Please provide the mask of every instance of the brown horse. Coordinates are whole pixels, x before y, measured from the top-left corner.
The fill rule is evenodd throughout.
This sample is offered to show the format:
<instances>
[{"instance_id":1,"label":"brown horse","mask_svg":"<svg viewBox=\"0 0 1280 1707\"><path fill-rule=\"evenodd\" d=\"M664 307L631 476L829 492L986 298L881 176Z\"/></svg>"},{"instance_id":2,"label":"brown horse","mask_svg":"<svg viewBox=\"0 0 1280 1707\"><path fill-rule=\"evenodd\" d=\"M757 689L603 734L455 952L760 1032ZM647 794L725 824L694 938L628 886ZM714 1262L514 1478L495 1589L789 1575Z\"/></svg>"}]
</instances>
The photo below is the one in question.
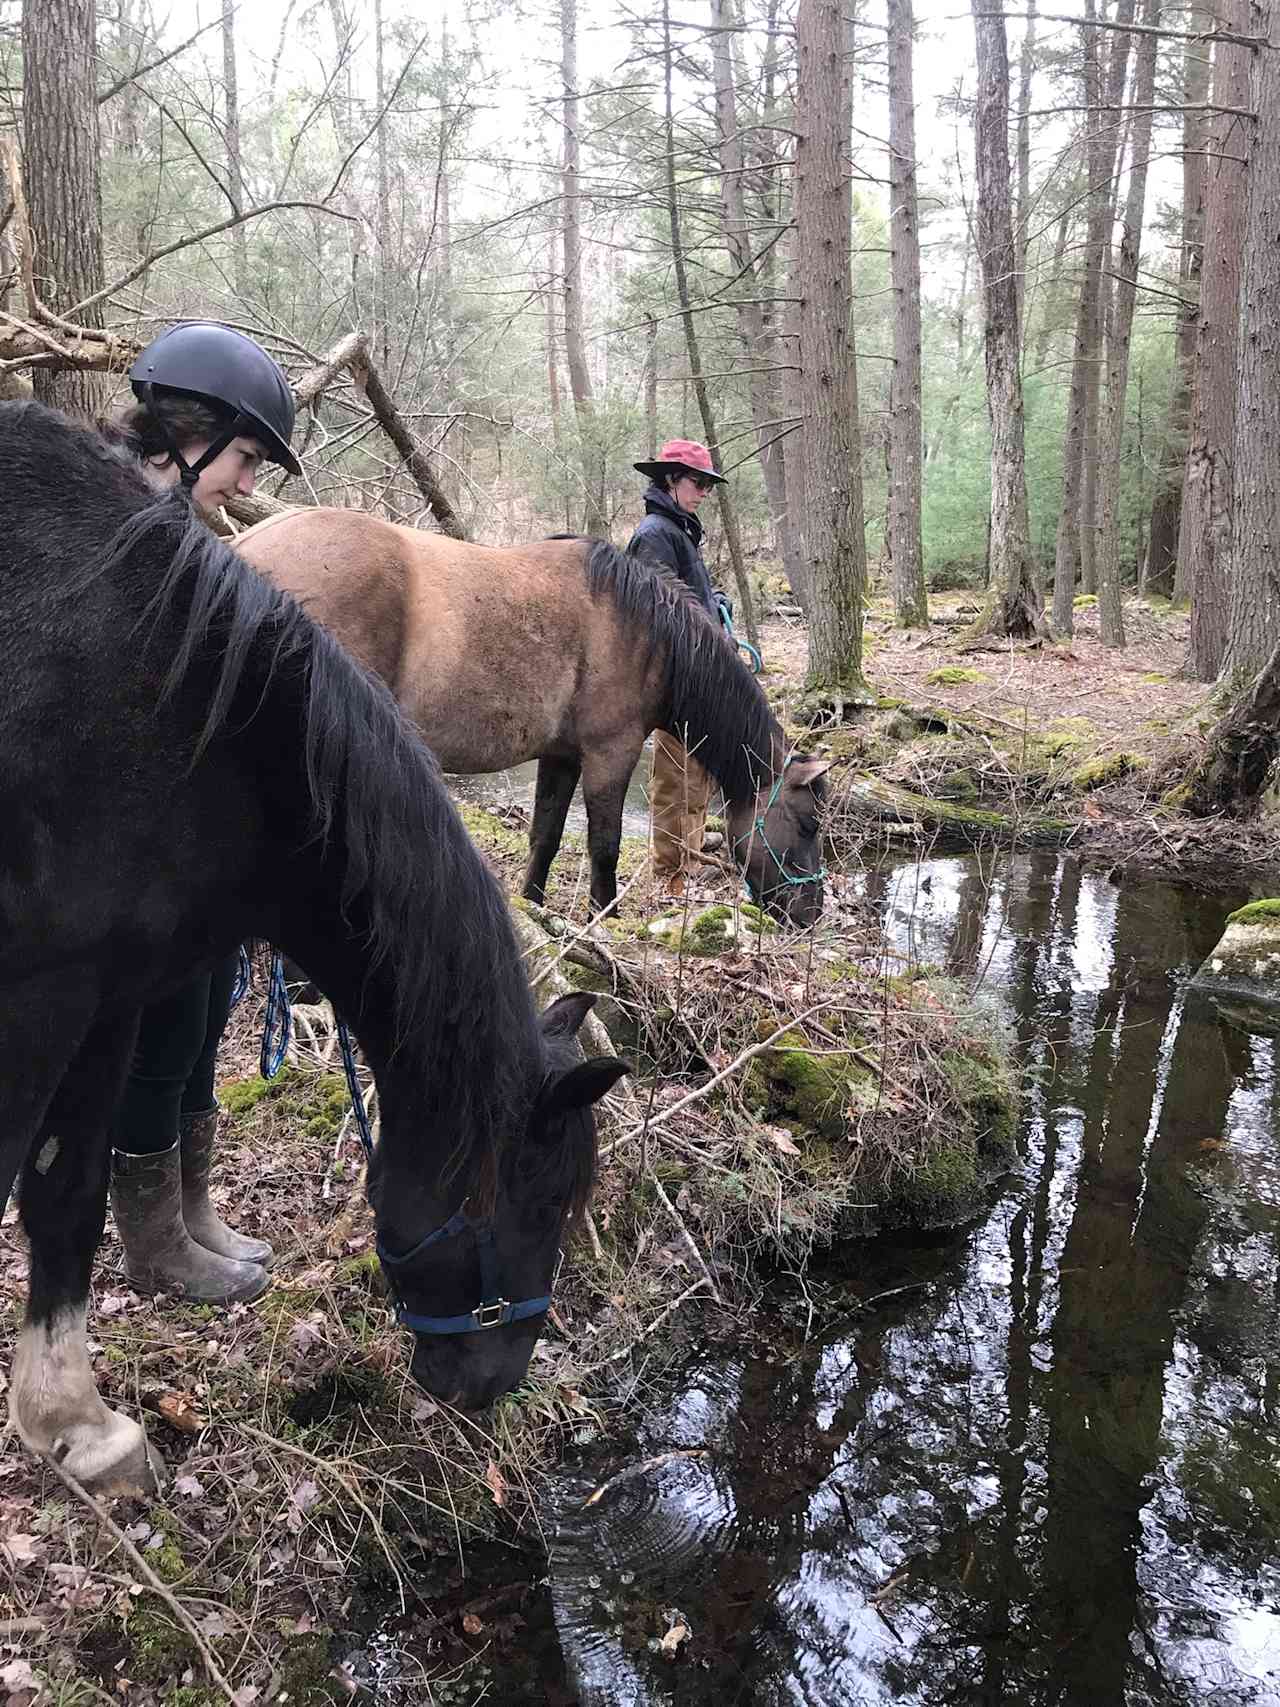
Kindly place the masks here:
<instances>
[{"instance_id":1,"label":"brown horse","mask_svg":"<svg viewBox=\"0 0 1280 1707\"><path fill-rule=\"evenodd\" d=\"M676 581L600 541L559 538L515 548L484 547L393 524L360 512L317 507L270 519L240 536L235 549L263 575L292 594L360 660L386 681L448 773L502 771L536 756L539 764L524 895L540 903L579 776L587 811L592 905L603 911L614 904L624 794L648 733L659 727L682 739L725 792L731 846L753 896L776 915L804 926L820 915L823 895L818 816L826 763L787 754L785 738L760 689L718 626Z\"/></svg>"}]
</instances>

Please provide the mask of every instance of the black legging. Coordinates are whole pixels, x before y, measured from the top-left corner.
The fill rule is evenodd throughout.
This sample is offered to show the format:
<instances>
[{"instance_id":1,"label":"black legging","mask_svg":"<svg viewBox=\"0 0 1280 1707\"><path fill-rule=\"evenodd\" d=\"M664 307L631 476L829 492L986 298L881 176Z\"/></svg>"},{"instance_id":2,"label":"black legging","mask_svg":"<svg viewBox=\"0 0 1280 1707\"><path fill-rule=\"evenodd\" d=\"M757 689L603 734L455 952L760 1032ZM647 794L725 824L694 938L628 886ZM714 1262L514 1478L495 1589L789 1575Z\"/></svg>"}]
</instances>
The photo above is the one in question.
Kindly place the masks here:
<instances>
[{"instance_id":1,"label":"black legging","mask_svg":"<svg viewBox=\"0 0 1280 1707\"><path fill-rule=\"evenodd\" d=\"M136 1154L152 1154L171 1148L179 1136L179 1115L202 1112L213 1107L216 1054L227 1020L239 962L238 952L162 1000L145 1007L132 1064L115 1118L113 1140L116 1148Z\"/></svg>"}]
</instances>

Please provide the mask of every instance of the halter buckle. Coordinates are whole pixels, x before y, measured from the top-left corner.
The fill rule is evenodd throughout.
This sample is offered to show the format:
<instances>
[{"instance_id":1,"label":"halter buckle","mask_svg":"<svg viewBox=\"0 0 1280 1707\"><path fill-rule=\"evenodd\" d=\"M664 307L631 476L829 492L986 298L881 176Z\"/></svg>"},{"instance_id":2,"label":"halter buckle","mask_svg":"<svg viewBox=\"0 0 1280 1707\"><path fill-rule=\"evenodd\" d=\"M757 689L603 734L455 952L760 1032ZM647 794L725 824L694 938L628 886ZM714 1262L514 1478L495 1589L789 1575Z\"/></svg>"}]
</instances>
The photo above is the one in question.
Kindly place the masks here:
<instances>
[{"instance_id":1,"label":"halter buckle","mask_svg":"<svg viewBox=\"0 0 1280 1707\"><path fill-rule=\"evenodd\" d=\"M503 1325L508 1318L511 1305L509 1300L497 1299L480 1304L472 1313L477 1329L487 1329Z\"/></svg>"}]
</instances>

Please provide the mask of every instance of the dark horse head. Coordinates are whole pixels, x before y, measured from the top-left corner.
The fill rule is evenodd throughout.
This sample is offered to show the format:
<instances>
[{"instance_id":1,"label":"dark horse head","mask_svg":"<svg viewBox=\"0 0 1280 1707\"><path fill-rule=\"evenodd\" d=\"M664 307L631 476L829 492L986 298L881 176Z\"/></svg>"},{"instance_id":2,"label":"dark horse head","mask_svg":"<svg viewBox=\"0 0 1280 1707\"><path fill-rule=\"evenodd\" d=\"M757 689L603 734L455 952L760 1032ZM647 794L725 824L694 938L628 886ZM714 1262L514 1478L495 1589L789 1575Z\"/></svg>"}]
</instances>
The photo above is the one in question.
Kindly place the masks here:
<instances>
[{"instance_id":1,"label":"dark horse head","mask_svg":"<svg viewBox=\"0 0 1280 1707\"><path fill-rule=\"evenodd\" d=\"M503 893L466 835L432 758L387 692L290 598L269 586L196 521L180 494L158 499L120 448L36 405L0 405L0 636L11 669L0 717L8 826L0 860L0 1054L17 1034L8 1021L49 988L95 1038L96 1114L77 1080L78 1116L102 1140L131 1044L129 1026L113 1024L251 934L275 942L308 971L356 1032L380 1088L381 1135L370 1173L380 1250L404 1319L418 1336L413 1371L435 1395L464 1406L480 1406L521 1379L547 1307L563 1229L589 1192L596 1149L592 1106L625 1069L613 1058L581 1062L573 1041L590 999L567 998L538 1020ZM23 1071L54 1086L75 1064L75 1038L50 1020L49 1050L66 1047L68 1063L27 1061ZM39 1106L29 1132L0 1134L7 1183L38 1130ZM98 1032L111 1019L112 1058Z\"/></svg>"}]
</instances>

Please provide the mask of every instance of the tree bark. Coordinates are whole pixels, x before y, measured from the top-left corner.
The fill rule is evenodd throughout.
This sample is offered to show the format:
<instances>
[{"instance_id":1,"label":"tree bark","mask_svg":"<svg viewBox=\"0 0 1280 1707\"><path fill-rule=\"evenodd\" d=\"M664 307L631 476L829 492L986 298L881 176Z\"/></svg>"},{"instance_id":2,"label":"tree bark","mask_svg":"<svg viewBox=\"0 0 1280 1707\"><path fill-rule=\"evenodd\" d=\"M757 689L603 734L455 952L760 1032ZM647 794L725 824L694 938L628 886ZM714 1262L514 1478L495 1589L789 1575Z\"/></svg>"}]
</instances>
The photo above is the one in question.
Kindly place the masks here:
<instances>
[{"instance_id":1,"label":"tree bark","mask_svg":"<svg viewBox=\"0 0 1280 1707\"><path fill-rule=\"evenodd\" d=\"M722 194L722 222L727 254L738 278L734 293L741 300L762 297L754 261L744 199L744 154L737 116L731 41L738 22L734 0L711 0L712 50ZM774 540L788 580L794 587L797 547L795 532L787 513L784 439L778 437L779 391L773 375L762 370L773 364L778 342L764 319L763 304L756 300L742 300L737 312L745 354L749 397Z\"/></svg>"},{"instance_id":2,"label":"tree bark","mask_svg":"<svg viewBox=\"0 0 1280 1707\"><path fill-rule=\"evenodd\" d=\"M1280 67L1275 46L1253 55L1250 106L1257 115L1250 159L1247 210L1241 265L1236 414L1233 465L1233 523L1229 628L1222 678L1228 682L1248 681L1259 671L1280 642L1280 102ZM1250 8L1250 31L1265 36L1275 12L1268 0L1254 0Z\"/></svg>"},{"instance_id":3,"label":"tree bark","mask_svg":"<svg viewBox=\"0 0 1280 1707\"><path fill-rule=\"evenodd\" d=\"M663 0L666 176L673 270L681 310L692 386L702 422L705 443L715 468L722 464L717 425L703 373L700 348L691 301L684 254L675 163L675 140L672 89L672 52L669 0ZM717 484L716 493L723 532L730 559L739 602L738 614L752 644L759 647L758 627L736 519L727 484Z\"/></svg>"},{"instance_id":4,"label":"tree bark","mask_svg":"<svg viewBox=\"0 0 1280 1707\"><path fill-rule=\"evenodd\" d=\"M1019 94L1019 115L1017 129L1017 176L1018 189L1015 221L1018 259L1017 294L1020 327L1025 327L1027 300L1027 268L1031 201L1030 188L1030 107L1035 55L1037 12L1035 0L1027 0L1026 22L1020 53Z\"/></svg>"},{"instance_id":5,"label":"tree bark","mask_svg":"<svg viewBox=\"0 0 1280 1707\"><path fill-rule=\"evenodd\" d=\"M1007 41L1003 15L992 14L985 0L972 0L977 58L977 92L975 106L975 148L977 172L976 232L983 279L985 355L988 409L992 432L989 579L994 595L976 627L1016 638L1030 636L1042 629L1041 603L1031 564L1025 475L1023 402L1020 371L1020 343L1016 284L1017 258L1010 202Z\"/></svg>"},{"instance_id":6,"label":"tree bark","mask_svg":"<svg viewBox=\"0 0 1280 1707\"><path fill-rule=\"evenodd\" d=\"M389 312L390 259L390 181L386 139L384 25L382 0L374 0L375 63L375 100L378 119L375 140L375 160L377 193L376 228L377 269L373 343L382 365L390 366Z\"/></svg>"},{"instance_id":7,"label":"tree bark","mask_svg":"<svg viewBox=\"0 0 1280 1707\"><path fill-rule=\"evenodd\" d=\"M240 129L235 31L235 0L222 0L222 31L224 99L224 121L229 197L233 213L239 216L243 214L245 204ZM249 289L246 228L243 223L232 227L233 281L237 298L243 303L247 298Z\"/></svg>"},{"instance_id":8,"label":"tree bark","mask_svg":"<svg viewBox=\"0 0 1280 1707\"><path fill-rule=\"evenodd\" d=\"M1170 399L1158 487L1154 498L1142 578L1143 590L1178 599L1181 591L1176 579L1181 512L1182 477L1190 412L1197 325L1197 302L1203 257L1204 169L1205 115L1199 110L1207 99L1209 83L1209 48L1204 42L1187 41L1184 54L1184 94L1188 109L1183 117L1183 192L1179 283L1184 305L1179 308L1175 352L1175 377ZM1208 28L1207 14L1192 12L1191 28Z\"/></svg>"},{"instance_id":9,"label":"tree bark","mask_svg":"<svg viewBox=\"0 0 1280 1707\"><path fill-rule=\"evenodd\" d=\"M604 537L608 523L603 510L603 473L596 443L593 390L585 352L582 291L580 158L577 47L577 0L560 0L562 64L563 162L564 340L570 387L579 434L584 482L587 532Z\"/></svg>"},{"instance_id":10,"label":"tree bark","mask_svg":"<svg viewBox=\"0 0 1280 1707\"><path fill-rule=\"evenodd\" d=\"M1122 597L1119 528L1120 478L1130 351L1147 182L1153 115L1151 111L1155 82L1160 0L1144 0L1143 23L1153 32L1140 37L1135 60L1134 103L1130 169L1122 235L1114 284L1112 326L1107 348L1108 364L1106 405L1100 431L1096 555L1101 643L1117 649L1125 644Z\"/></svg>"},{"instance_id":11,"label":"tree bark","mask_svg":"<svg viewBox=\"0 0 1280 1707\"><path fill-rule=\"evenodd\" d=\"M1196 816L1225 815L1247 818L1255 809L1280 752L1280 646L1276 647L1259 673L1222 718L1210 737L1206 756L1191 779L1187 809Z\"/></svg>"},{"instance_id":12,"label":"tree bark","mask_svg":"<svg viewBox=\"0 0 1280 1707\"><path fill-rule=\"evenodd\" d=\"M911 0L888 0L889 160L891 184L891 278L894 297L894 361L890 383L886 539L892 569L895 621L902 627L928 626L928 609L922 546L922 411L920 266L912 57L914 24Z\"/></svg>"},{"instance_id":13,"label":"tree bark","mask_svg":"<svg viewBox=\"0 0 1280 1707\"><path fill-rule=\"evenodd\" d=\"M1132 36L1124 26L1112 33L1109 57L1097 40L1092 50L1095 87L1100 88L1103 107L1093 114L1089 160L1089 194L1083 439L1079 527L1082 590L1093 594L1097 588L1096 544L1097 476L1100 439L1103 364L1110 289L1103 273L1109 259L1117 196L1118 131L1113 111L1122 107ZM1128 27L1133 21L1136 0L1118 0L1114 22ZM1085 11L1091 19L1096 14L1092 0L1088 0ZM1086 27L1086 37L1099 37L1103 33ZM1090 55L1086 45L1086 65Z\"/></svg>"},{"instance_id":14,"label":"tree bark","mask_svg":"<svg viewBox=\"0 0 1280 1707\"><path fill-rule=\"evenodd\" d=\"M849 419L849 373L856 356L850 328L851 204L845 157L848 141L842 122L842 8L839 0L799 0L796 17L798 48L794 214L797 229L800 360L807 403L803 452L805 504L801 545L811 583L807 691L834 702L838 717L846 704L864 703L871 697L862 673L862 624L866 576L861 470L854 422Z\"/></svg>"},{"instance_id":15,"label":"tree bark","mask_svg":"<svg viewBox=\"0 0 1280 1707\"><path fill-rule=\"evenodd\" d=\"M34 285L42 302L55 312L64 311L104 288L104 274L99 166L99 128L95 73L95 8L92 0L25 0L22 18L24 167ZM33 375L34 394L41 402L96 418L106 406L107 386L99 376L83 371L52 371L40 368ZM101 303L82 315L85 326L102 328Z\"/></svg>"},{"instance_id":16,"label":"tree bark","mask_svg":"<svg viewBox=\"0 0 1280 1707\"><path fill-rule=\"evenodd\" d=\"M1229 622L1228 565L1231 545L1232 455L1235 430L1241 251L1244 239L1247 169L1253 126L1221 112L1213 120L1207 142L1204 250L1192 409L1184 477L1178 575L1192 596L1191 644L1185 672L1193 679L1215 681L1226 653ZM1215 47L1213 102L1219 106L1245 107L1249 97L1249 49L1219 39ZM1219 16L1222 27L1243 34L1248 19L1248 0L1224 0Z\"/></svg>"}]
</instances>

